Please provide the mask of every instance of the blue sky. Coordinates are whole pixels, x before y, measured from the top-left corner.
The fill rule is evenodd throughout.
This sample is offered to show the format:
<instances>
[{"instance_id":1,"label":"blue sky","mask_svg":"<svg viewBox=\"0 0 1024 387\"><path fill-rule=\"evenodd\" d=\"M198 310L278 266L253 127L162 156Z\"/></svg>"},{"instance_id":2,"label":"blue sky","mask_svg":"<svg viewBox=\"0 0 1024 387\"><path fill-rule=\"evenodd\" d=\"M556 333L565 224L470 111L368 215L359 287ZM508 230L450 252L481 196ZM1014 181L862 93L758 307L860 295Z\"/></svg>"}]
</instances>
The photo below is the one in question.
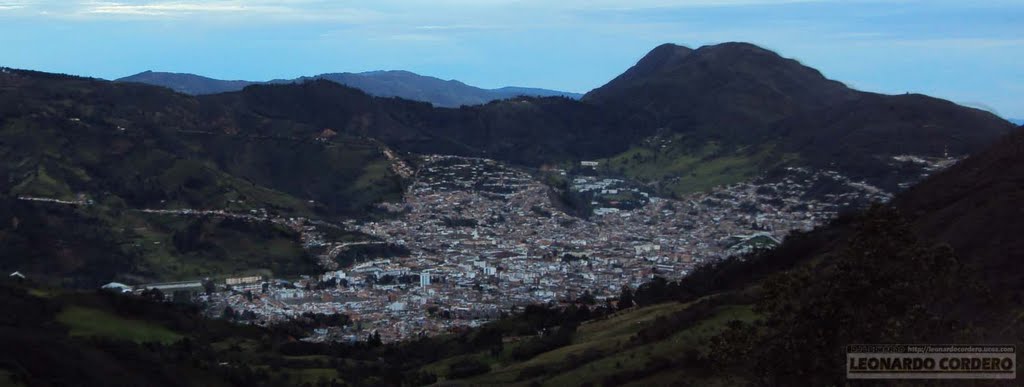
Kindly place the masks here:
<instances>
[{"instance_id":1,"label":"blue sky","mask_svg":"<svg viewBox=\"0 0 1024 387\"><path fill-rule=\"evenodd\" d=\"M585 92L613 78L658 44L669 42L695 47L727 41L745 41L758 44L821 70L827 76L863 90L891 93L919 92L990 110L1006 117L1024 117L1024 0L961 1L945 0L689 0L377 0L373 1L323 0L162 0L156 1L0 0L0 65L113 79L145 70L188 72L226 79L264 80L330 72L402 69L485 87L517 85Z\"/></svg>"}]
</instances>

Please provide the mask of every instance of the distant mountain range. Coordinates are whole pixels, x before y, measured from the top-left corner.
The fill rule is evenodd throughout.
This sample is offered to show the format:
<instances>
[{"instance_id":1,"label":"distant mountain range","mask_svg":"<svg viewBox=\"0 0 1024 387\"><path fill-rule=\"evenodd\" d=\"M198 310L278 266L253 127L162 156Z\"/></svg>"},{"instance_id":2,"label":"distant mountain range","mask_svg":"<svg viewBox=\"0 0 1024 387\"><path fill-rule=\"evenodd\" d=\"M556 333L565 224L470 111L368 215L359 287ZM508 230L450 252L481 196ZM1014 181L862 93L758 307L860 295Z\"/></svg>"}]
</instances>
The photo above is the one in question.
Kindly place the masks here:
<instances>
[{"instance_id":1,"label":"distant mountain range","mask_svg":"<svg viewBox=\"0 0 1024 387\"><path fill-rule=\"evenodd\" d=\"M371 95L381 97L398 97L411 100L427 102L439 107L457 107L465 105L478 105L493 101L521 96L542 97L556 96L577 99L581 98L582 94L535 88L513 87L506 87L495 89L485 89L476 87L454 80L443 80L438 78L420 75L406 71L377 71L358 73L331 73L288 80L278 79L265 82L259 82L236 80L219 80L192 74L147 71L120 79L116 82L134 82L166 87L185 94L200 95L238 91L249 85L260 84L283 84L301 82L316 79L324 79L361 90Z\"/></svg>"}]
</instances>

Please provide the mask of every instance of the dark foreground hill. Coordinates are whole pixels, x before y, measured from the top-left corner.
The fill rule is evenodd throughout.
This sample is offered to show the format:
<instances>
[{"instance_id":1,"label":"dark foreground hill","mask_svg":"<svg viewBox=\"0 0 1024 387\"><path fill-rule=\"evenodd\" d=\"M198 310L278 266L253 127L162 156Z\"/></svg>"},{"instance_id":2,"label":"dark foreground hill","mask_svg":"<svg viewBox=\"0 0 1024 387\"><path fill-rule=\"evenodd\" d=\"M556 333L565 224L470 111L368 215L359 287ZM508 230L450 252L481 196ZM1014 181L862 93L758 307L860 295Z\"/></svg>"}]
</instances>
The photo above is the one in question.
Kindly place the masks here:
<instances>
[{"instance_id":1,"label":"dark foreground hill","mask_svg":"<svg viewBox=\"0 0 1024 387\"><path fill-rule=\"evenodd\" d=\"M523 96L546 97L556 96L580 99L581 94L536 88L506 87L495 89L485 89L471 86L455 80L444 80L433 77L419 75L408 71L377 71L358 73L330 73L287 80L275 80L263 82L218 80L191 74L172 73L147 71L115 80L119 82L134 82L166 87L185 94L200 95L239 91L249 85L265 83L277 84L300 83L311 80L324 79L362 90L371 95L382 97L398 97L410 100L427 102L440 107L454 107L485 104L491 101Z\"/></svg>"},{"instance_id":2,"label":"dark foreground hill","mask_svg":"<svg viewBox=\"0 0 1024 387\"><path fill-rule=\"evenodd\" d=\"M1024 198L1024 126L1011 135L1000 141L989 150L974 156L912 188L897 198L894 204L903 210L918 233L948 243L959 255L983 262L984 274L987 281L998 284L1001 290L1010 290L1019 296L1024 287L1024 242L1018 237L1024 229L1024 208L1020 204Z\"/></svg>"}]
</instances>

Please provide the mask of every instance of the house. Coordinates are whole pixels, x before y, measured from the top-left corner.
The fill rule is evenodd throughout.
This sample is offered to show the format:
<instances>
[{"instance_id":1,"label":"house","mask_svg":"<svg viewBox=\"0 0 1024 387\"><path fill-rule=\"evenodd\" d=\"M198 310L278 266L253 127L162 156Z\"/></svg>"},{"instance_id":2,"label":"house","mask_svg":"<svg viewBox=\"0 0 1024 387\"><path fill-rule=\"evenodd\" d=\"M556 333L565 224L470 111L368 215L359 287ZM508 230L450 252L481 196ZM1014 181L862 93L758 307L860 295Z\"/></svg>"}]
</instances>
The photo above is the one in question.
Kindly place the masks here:
<instances>
[{"instance_id":1,"label":"house","mask_svg":"<svg viewBox=\"0 0 1024 387\"><path fill-rule=\"evenodd\" d=\"M24 280L27 278L17 270L9 275L9 278L15 280Z\"/></svg>"},{"instance_id":2,"label":"house","mask_svg":"<svg viewBox=\"0 0 1024 387\"><path fill-rule=\"evenodd\" d=\"M124 293L129 293L132 291L132 287L128 285L121 283L116 282L112 282L102 286L101 289Z\"/></svg>"}]
</instances>

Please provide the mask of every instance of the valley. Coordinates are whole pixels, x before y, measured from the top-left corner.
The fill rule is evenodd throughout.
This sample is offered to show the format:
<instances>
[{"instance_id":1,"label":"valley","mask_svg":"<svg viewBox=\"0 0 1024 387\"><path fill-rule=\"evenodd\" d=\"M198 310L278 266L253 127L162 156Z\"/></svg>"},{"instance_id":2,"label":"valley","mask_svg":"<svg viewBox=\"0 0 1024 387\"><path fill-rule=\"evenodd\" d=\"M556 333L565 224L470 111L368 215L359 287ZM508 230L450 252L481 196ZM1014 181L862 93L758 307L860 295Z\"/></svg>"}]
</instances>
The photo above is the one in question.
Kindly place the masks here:
<instances>
[{"instance_id":1,"label":"valley","mask_svg":"<svg viewBox=\"0 0 1024 387\"><path fill-rule=\"evenodd\" d=\"M52 376L51 384L102 384L107 374L120 373L130 385L174 384L181 378L228 385L364 385L481 384L562 385L569 383L650 385L682 380L696 385L841 383L842 363L833 351L851 341L918 342L929 340L1020 341L1019 217L1021 129L991 113L920 94L886 95L856 90L796 61L752 44L731 42L692 48L668 44L656 47L621 75L576 100L556 91L521 97L522 88L496 89L470 105L444 87L469 87L433 79L432 97L403 99L417 90L370 91L335 83L329 75L257 84L143 73L146 82L187 89L188 95L152 85L2 68L0 79L0 268L10 275L0 283L0 299L22 312L0 317L0 344L25 349L0 356L0 377L29 382L53 365L74 371ZM373 76L412 77L416 74L384 72Z\"/></svg>"},{"instance_id":2,"label":"valley","mask_svg":"<svg viewBox=\"0 0 1024 387\"><path fill-rule=\"evenodd\" d=\"M603 199L622 196L614 187L623 180L567 175L563 169L543 172L573 180L572 192L593 201L592 213L583 218L565 213L555 192L529 172L489 159L431 155L417 158L418 169L402 201L379 205L392 216L377 221L343 221L349 231L369 236L377 242L318 243L322 271L291 278L264 278L253 285L201 297L211 316L220 316L228 306L236 313L252 312L246 322L264 325L286 321L307 314L345 314L353 321L350 325L319 330L307 340L357 342L374 332L387 342L452 332L484 324L532 304L571 305L584 298L601 304L616 299L624 287L635 289L655 276L676 281L702 265L773 248L792 232L805 232L830 221L838 213L889 200L893 194L847 178L838 173L790 167L774 178L768 176L674 199L660 198L641 191L642 204ZM359 252L357 259L341 266L339 256L350 256L349 249L357 250L365 243L396 247L392 250ZM931 173L954 162L952 158L931 161Z\"/></svg>"}]
</instances>

